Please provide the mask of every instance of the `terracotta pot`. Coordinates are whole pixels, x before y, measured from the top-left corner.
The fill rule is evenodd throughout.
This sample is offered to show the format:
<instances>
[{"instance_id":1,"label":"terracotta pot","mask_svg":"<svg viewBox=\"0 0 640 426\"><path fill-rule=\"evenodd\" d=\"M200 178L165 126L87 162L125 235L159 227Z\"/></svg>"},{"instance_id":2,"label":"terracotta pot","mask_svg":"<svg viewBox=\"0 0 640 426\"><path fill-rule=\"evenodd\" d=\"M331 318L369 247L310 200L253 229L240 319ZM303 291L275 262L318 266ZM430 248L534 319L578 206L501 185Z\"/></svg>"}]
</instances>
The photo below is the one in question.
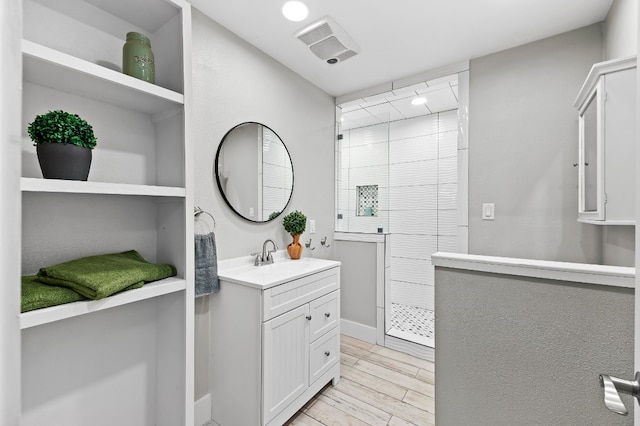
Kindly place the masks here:
<instances>
[{"instance_id":1,"label":"terracotta pot","mask_svg":"<svg viewBox=\"0 0 640 426\"><path fill-rule=\"evenodd\" d=\"M300 234L296 234L298 235L292 235L293 239L292 243L291 243L287 246L287 250L289 255L291 259L300 259L302 254L303 248L303 247L299 242Z\"/></svg>"}]
</instances>

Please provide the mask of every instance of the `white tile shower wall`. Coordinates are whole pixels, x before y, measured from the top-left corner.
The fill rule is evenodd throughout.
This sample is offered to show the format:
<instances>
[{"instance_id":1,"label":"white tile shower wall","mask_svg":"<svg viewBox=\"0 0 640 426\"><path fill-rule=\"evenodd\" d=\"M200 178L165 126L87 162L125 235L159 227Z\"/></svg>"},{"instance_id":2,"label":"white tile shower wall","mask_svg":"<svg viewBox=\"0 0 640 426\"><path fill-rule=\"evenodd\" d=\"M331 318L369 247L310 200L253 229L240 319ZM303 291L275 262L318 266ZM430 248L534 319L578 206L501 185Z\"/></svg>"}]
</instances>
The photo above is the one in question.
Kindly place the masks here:
<instances>
[{"instance_id":1,"label":"white tile shower wall","mask_svg":"<svg viewBox=\"0 0 640 426\"><path fill-rule=\"evenodd\" d=\"M438 158L438 134L425 135L398 140L390 140L390 146L389 159L391 164L406 163L418 161L434 160Z\"/></svg>"},{"instance_id":2,"label":"white tile shower wall","mask_svg":"<svg viewBox=\"0 0 640 426\"><path fill-rule=\"evenodd\" d=\"M457 155L457 131L448 131L438 134L438 158L447 158L451 157L455 158Z\"/></svg>"},{"instance_id":3,"label":"white tile shower wall","mask_svg":"<svg viewBox=\"0 0 640 426\"><path fill-rule=\"evenodd\" d=\"M399 257L392 257L391 262L391 280L394 281L408 282L423 285L433 285L433 267L430 259L414 259ZM406 302L403 304L412 304Z\"/></svg>"},{"instance_id":4,"label":"white tile shower wall","mask_svg":"<svg viewBox=\"0 0 640 426\"><path fill-rule=\"evenodd\" d=\"M390 164L389 169L389 187L420 185L437 185L438 181L438 159L431 159L433 160L418 161L407 163L402 163Z\"/></svg>"},{"instance_id":5,"label":"white tile shower wall","mask_svg":"<svg viewBox=\"0 0 640 426\"><path fill-rule=\"evenodd\" d=\"M458 118L458 114L457 110L452 110L450 111L444 112L437 114L438 116L439 125L438 131L439 133L448 132L453 132L451 131L457 132L459 123Z\"/></svg>"},{"instance_id":6,"label":"white tile shower wall","mask_svg":"<svg viewBox=\"0 0 640 426\"><path fill-rule=\"evenodd\" d=\"M448 247L455 243L457 232L457 176L458 122L457 111L448 111L441 113L395 122L390 125L390 143L389 157L391 162L389 175L391 250L391 302L433 310L433 267L430 261L430 255L442 247Z\"/></svg>"},{"instance_id":7,"label":"white tile shower wall","mask_svg":"<svg viewBox=\"0 0 640 426\"><path fill-rule=\"evenodd\" d=\"M437 114L432 114L415 118L393 122L389 126L389 140L394 141L410 138L423 135L431 135L439 133L438 125L439 126Z\"/></svg>"},{"instance_id":8,"label":"white tile shower wall","mask_svg":"<svg viewBox=\"0 0 640 426\"><path fill-rule=\"evenodd\" d=\"M437 222L438 214L437 210L407 210L403 211L397 210L391 210L389 216L389 232L393 234L397 233L400 234L437 235Z\"/></svg>"},{"instance_id":9,"label":"white tile shower wall","mask_svg":"<svg viewBox=\"0 0 640 426\"><path fill-rule=\"evenodd\" d=\"M431 254L438 250L439 238L434 235L408 235L392 234L389 236L390 246L390 256L396 258L402 257L407 258L427 260L431 259Z\"/></svg>"},{"instance_id":10,"label":"white tile shower wall","mask_svg":"<svg viewBox=\"0 0 640 426\"><path fill-rule=\"evenodd\" d=\"M389 160L388 157L388 145L385 143L371 143L371 144L355 146L351 146L350 151L350 169L352 170L358 167L367 167L379 165L387 165Z\"/></svg>"},{"instance_id":11,"label":"white tile shower wall","mask_svg":"<svg viewBox=\"0 0 640 426\"><path fill-rule=\"evenodd\" d=\"M458 191L456 183L446 183L438 185L437 206L438 210L457 210L457 195ZM439 234L443 234L440 231Z\"/></svg>"},{"instance_id":12,"label":"white tile shower wall","mask_svg":"<svg viewBox=\"0 0 640 426\"><path fill-rule=\"evenodd\" d=\"M393 211L406 210L412 210L419 206L424 209L438 209L438 185L414 185L412 186L398 186L393 188L390 192L389 204Z\"/></svg>"},{"instance_id":13,"label":"white tile shower wall","mask_svg":"<svg viewBox=\"0 0 640 426\"><path fill-rule=\"evenodd\" d=\"M434 302L434 297L433 286L429 285L423 285L391 280L391 291L390 293L391 303L420 307L424 309L428 309L433 310ZM411 301L411 303L407 303L407 301Z\"/></svg>"}]
</instances>

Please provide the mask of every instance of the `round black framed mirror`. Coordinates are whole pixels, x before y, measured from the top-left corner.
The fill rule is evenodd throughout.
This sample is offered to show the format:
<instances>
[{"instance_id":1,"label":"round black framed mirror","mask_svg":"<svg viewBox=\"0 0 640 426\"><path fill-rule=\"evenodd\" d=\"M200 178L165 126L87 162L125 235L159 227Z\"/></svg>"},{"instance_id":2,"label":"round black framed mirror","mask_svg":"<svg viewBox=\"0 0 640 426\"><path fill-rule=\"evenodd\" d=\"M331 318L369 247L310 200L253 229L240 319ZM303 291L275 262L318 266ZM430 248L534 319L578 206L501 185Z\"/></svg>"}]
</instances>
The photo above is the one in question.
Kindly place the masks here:
<instances>
[{"instance_id":1,"label":"round black framed mirror","mask_svg":"<svg viewBox=\"0 0 640 426\"><path fill-rule=\"evenodd\" d=\"M254 222L267 222L279 216L289 203L293 190L293 165L288 151L284 143L272 129L265 125L255 122L244 122L230 129L224 136L218 148L215 159L215 174L218 187L227 205L242 218Z\"/></svg>"}]
</instances>

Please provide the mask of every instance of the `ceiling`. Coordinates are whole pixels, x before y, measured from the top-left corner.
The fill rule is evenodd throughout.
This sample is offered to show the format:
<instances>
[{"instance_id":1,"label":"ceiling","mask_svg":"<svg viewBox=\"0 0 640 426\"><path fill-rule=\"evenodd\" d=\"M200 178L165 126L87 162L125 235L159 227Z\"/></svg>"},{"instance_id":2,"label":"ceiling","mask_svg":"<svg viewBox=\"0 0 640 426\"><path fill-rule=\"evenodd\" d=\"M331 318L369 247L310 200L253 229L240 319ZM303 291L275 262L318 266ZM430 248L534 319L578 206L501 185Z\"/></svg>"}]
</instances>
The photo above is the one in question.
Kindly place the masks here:
<instances>
[{"instance_id":1,"label":"ceiling","mask_svg":"<svg viewBox=\"0 0 640 426\"><path fill-rule=\"evenodd\" d=\"M454 74L404 87L400 89L395 89L382 93L352 100L338 105L339 109L340 131L363 127L447 111L458 108L458 75ZM425 104L415 105L411 101L419 97L425 99Z\"/></svg>"},{"instance_id":2,"label":"ceiling","mask_svg":"<svg viewBox=\"0 0 640 426\"><path fill-rule=\"evenodd\" d=\"M304 0L310 11L309 17L301 22L288 22L280 12L285 0L190 0L192 5L228 29L328 93L336 97L492 53L603 21L613 0L329 0ZM316 57L294 34L306 26L327 15L333 18L360 48L360 54L334 65L330 65Z\"/></svg>"}]
</instances>

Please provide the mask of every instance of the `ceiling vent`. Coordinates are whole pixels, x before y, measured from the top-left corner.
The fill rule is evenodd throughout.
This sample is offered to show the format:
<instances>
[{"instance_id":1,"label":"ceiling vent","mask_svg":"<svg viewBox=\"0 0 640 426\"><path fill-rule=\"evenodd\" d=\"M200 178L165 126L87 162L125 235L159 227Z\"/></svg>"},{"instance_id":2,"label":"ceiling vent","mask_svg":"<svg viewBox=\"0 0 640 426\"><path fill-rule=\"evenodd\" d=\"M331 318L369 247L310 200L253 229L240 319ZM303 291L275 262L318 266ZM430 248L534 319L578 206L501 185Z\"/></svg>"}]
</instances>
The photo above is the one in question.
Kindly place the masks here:
<instances>
[{"instance_id":1,"label":"ceiling vent","mask_svg":"<svg viewBox=\"0 0 640 426\"><path fill-rule=\"evenodd\" d=\"M331 17L324 17L299 31L295 36L300 40L305 43L316 56L322 60L330 64L334 64L345 60L354 56L359 53L359 49L355 43L337 23Z\"/></svg>"}]
</instances>

